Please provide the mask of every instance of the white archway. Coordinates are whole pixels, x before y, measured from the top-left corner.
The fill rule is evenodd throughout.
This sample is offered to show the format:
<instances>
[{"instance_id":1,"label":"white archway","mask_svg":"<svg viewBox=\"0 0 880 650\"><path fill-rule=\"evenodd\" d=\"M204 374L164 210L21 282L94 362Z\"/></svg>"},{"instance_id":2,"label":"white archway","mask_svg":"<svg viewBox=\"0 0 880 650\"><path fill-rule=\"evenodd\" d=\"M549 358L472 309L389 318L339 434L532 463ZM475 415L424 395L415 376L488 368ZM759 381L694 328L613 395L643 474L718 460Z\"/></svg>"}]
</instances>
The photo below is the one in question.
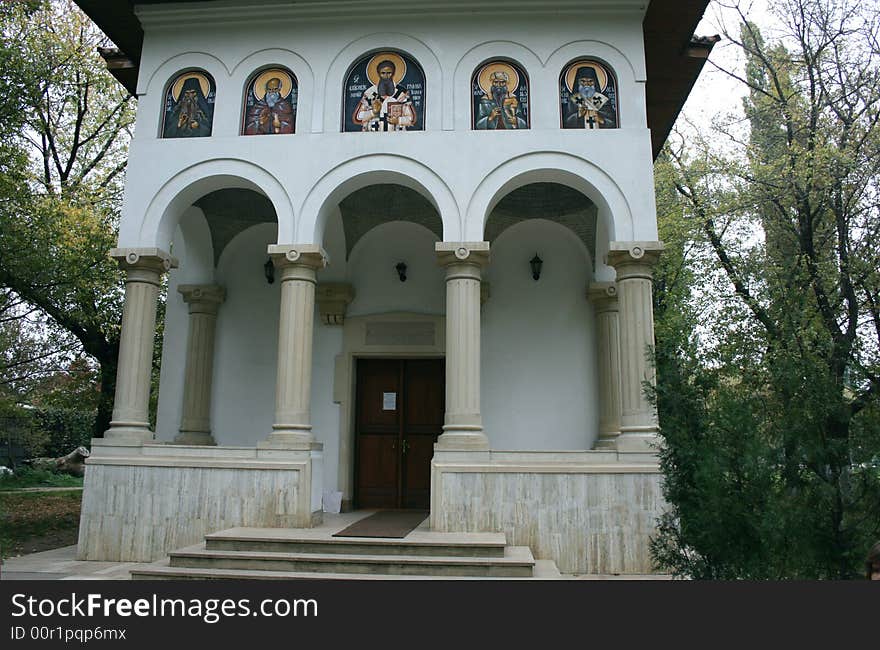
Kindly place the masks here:
<instances>
[{"instance_id":1,"label":"white archway","mask_svg":"<svg viewBox=\"0 0 880 650\"><path fill-rule=\"evenodd\" d=\"M468 241L482 241L485 225L492 210L503 197L517 188L533 183L558 183L571 187L588 197L598 208L598 220L604 226L609 241L616 239L628 240L633 238L634 228L632 211L626 197L617 184L609 175L593 163L568 153L545 151L525 154L511 159L498 166L483 179L474 191L467 208L463 240Z\"/></svg>"},{"instance_id":2,"label":"white archway","mask_svg":"<svg viewBox=\"0 0 880 650\"><path fill-rule=\"evenodd\" d=\"M423 163L404 156L388 154L362 156L348 161L327 172L311 189L301 211L303 218L296 231L296 239L288 243L321 243L329 210L351 193L373 184L398 184L418 192L434 206L442 220L444 241L460 241L461 227L460 210L451 191L443 179ZM280 242L287 243L279 237Z\"/></svg>"},{"instance_id":3,"label":"white archway","mask_svg":"<svg viewBox=\"0 0 880 650\"><path fill-rule=\"evenodd\" d=\"M278 223L279 242L291 242L295 227L295 217L290 198L281 183L265 169L247 161L232 159L215 159L191 166L181 171L165 183L150 202L136 238L139 245L152 246L167 249L175 228L184 210L201 197L215 190L233 188L250 189L266 196L273 205ZM119 242L123 241L122 231Z\"/></svg>"}]
</instances>

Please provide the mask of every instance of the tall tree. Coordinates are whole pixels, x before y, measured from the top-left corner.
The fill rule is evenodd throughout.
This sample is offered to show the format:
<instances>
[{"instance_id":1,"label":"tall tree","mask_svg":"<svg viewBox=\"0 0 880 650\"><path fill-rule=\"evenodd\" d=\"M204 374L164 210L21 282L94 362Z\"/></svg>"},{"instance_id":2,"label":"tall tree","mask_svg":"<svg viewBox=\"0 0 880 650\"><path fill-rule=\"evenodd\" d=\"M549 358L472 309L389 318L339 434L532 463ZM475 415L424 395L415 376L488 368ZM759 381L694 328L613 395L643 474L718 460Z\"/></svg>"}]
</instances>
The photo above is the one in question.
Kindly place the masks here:
<instances>
[{"instance_id":1,"label":"tall tree","mask_svg":"<svg viewBox=\"0 0 880 650\"><path fill-rule=\"evenodd\" d=\"M745 75L730 71L746 88L744 134L729 126L670 151L674 186L682 203L692 241L711 255L711 266L701 268L705 280L691 298L715 305L713 320L702 327L699 347L657 346L671 372L661 373L657 394L667 445L662 457L671 508L653 548L660 564L674 571L700 577L847 577L859 575L859 564L872 540L880 535L880 255L875 243L880 225L880 78L878 36L880 11L876 5L850 1L778 0L773 9L785 33L769 44L741 11L738 31L725 34L746 55ZM728 137L728 148L717 147L720 137Z\"/></svg>"},{"instance_id":2,"label":"tall tree","mask_svg":"<svg viewBox=\"0 0 880 650\"><path fill-rule=\"evenodd\" d=\"M114 243L130 127L134 121L133 101L107 72L95 48L107 40L70 0L4 4L0 15L3 43L2 78L18 80L3 94L16 103L12 110L2 112L2 146L26 163L13 169L2 169L0 205L0 285L13 299L35 308L61 333L51 339L68 348L71 336L98 365L101 392L95 426L96 436L108 427L115 385L121 303L120 275L106 253Z\"/></svg>"}]
</instances>

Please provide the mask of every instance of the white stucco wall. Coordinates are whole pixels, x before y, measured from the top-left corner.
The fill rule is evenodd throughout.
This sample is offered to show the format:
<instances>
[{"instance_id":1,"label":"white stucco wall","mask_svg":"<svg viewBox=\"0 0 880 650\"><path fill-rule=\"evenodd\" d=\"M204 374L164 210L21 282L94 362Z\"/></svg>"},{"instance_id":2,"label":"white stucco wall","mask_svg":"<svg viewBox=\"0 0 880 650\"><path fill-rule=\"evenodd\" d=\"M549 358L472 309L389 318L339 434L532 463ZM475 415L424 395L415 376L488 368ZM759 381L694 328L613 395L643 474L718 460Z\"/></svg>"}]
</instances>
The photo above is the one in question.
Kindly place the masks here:
<instances>
[{"instance_id":1,"label":"white stucco wall","mask_svg":"<svg viewBox=\"0 0 880 650\"><path fill-rule=\"evenodd\" d=\"M375 3L349 4L345 18L315 20L333 4L287 3L261 8L242 2L219 3L210 14L187 5L142 6L137 10L146 31L138 85L138 122L130 153L129 170L120 234L120 246L169 246L180 211L206 192L223 187L248 187L266 193L275 206L279 222L279 243L322 242L324 225L339 199L369 182L400 182L422 192L439 208L447 241L479 240L487 212L496 200L517 186L536 181L564 182L584 192L598 205L610 240L656 240L650 137L645 118L645 71L642 35L643 2L620 0L611 11L606 2L549 2L520 5L512 14L501 0L476 0L466 13L448 14L440 4L417 0L395 8L384 29L375 29ZM368 52L388 48L404 50L419 62L426 74L426 131L401 134L340 133L342 85L348 66ZM525 69L531 84L531 130L517 132L471 132L470 76L479 64L496 57L513 59ZM559 129L558 75L569 62L584 55L603 59L618 75L621 129L592 131ZM297 76L300 87L296 134L267 137L238 136L244 87L251 72L270 63L289 67ZM190 68L206 69L217 81L217 98L212 137L162 140L158 136L165 85L176 73Z\"/></svg>"},{"instance_id":2,"label":"white stucco wall","mask_svg":"<svg viewBox=\"0 0 880 650\"><path fill-rule=\"evenodd\" d=\"M585 293L591 275L590 262L583 245L568 229L548 221L535 219L520 223L504 231L492 245L491 262L485 275L490 283L491 296L482 311L482 401L483 423L493 449L518 450L574 450L591 448L597 436L598 416L594 317ZM544 262L539 281L532 280L529 260L537 253Z\"/></svg>"},{"instance_id":3,"label":"white stucco wall","mask_svg":"<svg viewBox=\"0 0 880 650\"><path fill-rule=\"evenodd\" d=\"M445 314L445 277L443 269L438 266L434 246L437 239L431 232L419 225L406 222L390 222L372 229L361 239L352 251L348 264L348 277L356 292L355 298L349 306L348 315L355 316L398 311L406 311L425 314ZM407 265L407 280L401 283L395 267L401 261Z\"/></svg>"},{"instance_id":4,"label":"white stucco wall","mask_svg":"<svg viewBox=\"0 0 880 650\"><path fill-rule=\"evenodd\" d=\"M212 408L212 423L214 436L219 445L254 445L268 436L272 429L275 403L275 383L277 367L278 329L280 302L280 283L268 284L264 275L263 265L268 258L266 248L275 238L275 224L261 224L247 229L232 240L221 254L216 273L218 284L226 288L227 297L219 312L217 322Z\"/></svg>"},{"instance_id":5,"label":"white stucco wall","mask_svg":"<svg viewBox=\"0 0 880 650\"><path fill-rule=\"evenodd\" d=\"M217 3L211 14L187 5L141 6L138 11L146 31L138 85L138 120L130 155L119 245L170 247L182 266L170 274L157 433L159 440L172 440L179 424L188 315L176 288L180 283L215 282L228 290L218 315L212 416L215 439L224 445L252 445L269 435L273 418L280 286L266 284L262 268L269 243L321 243L330 256L330 267L318 273L318 282L350 282L357 291L349 316L401 311L434 314L445 313L445 284L434 254L435 236L420 226L402 222L387 223L366 234L347 259L338 202L357 189L376 183L397 183L419 191L438 208L446 241L482 241L486 215L506 193L532 182L559 182L581 191L598 206L596 280L613 280L615 272L602 263L610 240L656 240L651 150L644 103L645 71L641 24L645 2L621 0L614 11L598 0L521 4L510 14L501 0L476 0L467 13L446 14L438 3L417 0L395 10L383 29L374 28L374 3L349 4L350 17L321 19L322 3L282 3L270 10L242 2ZM493 449L588 449L595 439L597 424L595 348L592 310L584 295L593 271L585 249L566 229L543 220L515 225L492 243L492 263L485 273L493 294L483 309L483 421ZM400 134L340 133L342 85L349 65L368 52L388 48L404 50L421 64L426 74L426 131ZM519 132L478 132L470 130L470 77L477 66L492 58L511 58L523 67L531 80L531 130ZM617 72L621 129L595 131L563 130L559 127L558 77L569 62L582 56L604 59ZM261 137L238 136L244 87L251 72L269 63L289 67L300 81L296 134ZM217 80L217 101L211 138L159 139L164 85L182 69L203 68ZM224 251L214 271L206 222L192 203L213 190L233 187L250 188L267 196L275 208L279 224L255 226L237 236ZM332 402L335 357L342 349L342 330L321 325L316 313L312 381L312 420L316 439L324 444L324 487L335 489L338 479L339 406ZM527 262L537 251L546 262L540 282L531 279ZM408 265L408 282L400 283L393 267L401 260Z\"/></svg>"},{"instance_id":6,"label":"white stucco wall","mask_svg":"<svg viewBox=\"0 0 880 650\"><path fill-rule=\"evenodd\" d=\"M190 207L185 213L176 231L171 250L181 266L168 275L168 281L156 428L156 439L171 442L177 433L181 418L184 377L184 363L186 352L189 321L188 309L177 289L181 284L209 284L214 282L213 250L208 226L202 211L195 207Z\"/></svg>"}]
</instances>

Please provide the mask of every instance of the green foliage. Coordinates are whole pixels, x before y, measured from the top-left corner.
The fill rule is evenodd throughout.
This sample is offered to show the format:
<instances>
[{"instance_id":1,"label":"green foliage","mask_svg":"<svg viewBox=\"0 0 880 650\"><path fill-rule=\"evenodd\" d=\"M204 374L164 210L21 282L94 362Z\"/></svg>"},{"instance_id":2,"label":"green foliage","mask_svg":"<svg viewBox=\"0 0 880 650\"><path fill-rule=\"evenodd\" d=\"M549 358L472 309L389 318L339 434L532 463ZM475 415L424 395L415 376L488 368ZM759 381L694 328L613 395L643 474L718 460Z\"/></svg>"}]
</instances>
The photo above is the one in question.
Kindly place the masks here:
<instances>
[{"instance_id":1,"label":"green foliage","mask_svg":"<svg viewBox=\"0 0 880 650\"><path fill-rule=\"evenodd\" d=\"M76 477L64 474L60 474L44 469L37 469L23 466L16 469L13 475L0 476L0 490L13 490L25 488L46 487L67 487L74 488L83 486L83 478Z\"/></svg>"},{"instance_id":2,"label":"green foliage","mask_svg":"<svg viewBox=\"0 0 880 650\"><path fill-rule=\"evenodd\" d=\"M30 413L19 407L6 405L0 407L0 444L5 452L3 457L0 457L0 464L15 469L18 459L40 456L42 453L48 438L46 432L39 430L32 426L33 421Z\"/></svg>"},{"instance_id":3,"label":"green foliage","mask_svg":"<svg viewBox=\"0 0 880 650\"><path fill-rule=\"evenodd\" d=\"M657 165L659 227L672 261L658 270L656 357L659 381L655 394L665 439L661 460L669 509L651 549L660 568L698 578L860 578L865 552L880 535L880 299L880 252L875 245L880 223L880 85L877 7L849 2L782 0L776 7L788 34L773 43L766 42L757 27L743 16L739 33L727 35L746 55L745 135L733 133L730 125L716 125L713 134L689 137L686 146L671 147ZM716 144L731 135L731 154ZM678 264L688 271L672 273Z\"/></svg>"},{"instance_id":4,"label":"green foliage","mask_svg":"<svg viewBox=\"0 0 880 650\"><path fill-rule=\"evenodd\" d=\"M106 39L70 0L51 2L7 3L0 6L0 78L5 86L0 103L0 154L0 186L0 337L0 400L21 404L57 401L58 389L52 397L40 395L44 388L55 388L75 374L80 381L88 377L97 389L97 408L93 412L96 392L77 386L78 393L89 397L83 409L95 413L94 434L99 436L109 423L114 392L122 295L121 275L106 253L114 245L130 129L134 119L133 101L109 74L95 49ZM84 354L91 358L89 372L70 370Z\"/></svg>"},{"instance_id":5,"label":"green foliage","mask_svg":"<svg viewBox=\"0 0 880 650\"><path fill-rule=\"evenodd\" d=\"M25 458L44 457L54 458L66 455L79 446L90 447L95 412L79 408L8 409L4 412L0 412L0 442L6 449L21 448ZM0 458L0 464L12 467L16 466L15 458Z\"/></svg>"},{"instance_id":6,"label":"green foliage","mask_svg":"<svg viewBox=\"0 0 880 650\"><path fill-rule=\"evenodd\" d=\"M42 455L54 458L66 455L79 446L90 447L94 413L78 409L38 409L33 412L32 417L31 427L45 437L45 443L43 448Z\"/></svg>"}]
</instances>

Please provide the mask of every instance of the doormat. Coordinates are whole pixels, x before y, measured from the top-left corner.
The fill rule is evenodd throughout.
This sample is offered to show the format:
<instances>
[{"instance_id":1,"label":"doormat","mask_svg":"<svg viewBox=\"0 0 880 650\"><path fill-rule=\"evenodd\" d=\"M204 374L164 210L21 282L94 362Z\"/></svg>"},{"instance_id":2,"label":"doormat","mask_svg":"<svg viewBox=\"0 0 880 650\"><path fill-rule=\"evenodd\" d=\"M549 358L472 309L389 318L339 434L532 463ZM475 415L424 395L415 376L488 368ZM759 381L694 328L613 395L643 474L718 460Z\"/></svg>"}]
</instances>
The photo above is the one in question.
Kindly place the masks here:
<instances>
[{"instance_id":1,"label":"doormat","mask_svg":"<svg viewBox=\"0 0 880 650\"><path fill-rule=\"evenodd\" d=\"M425 520L429 516L429 511L419 510L388 510L375 513L358 521L331 536L336 537L363 537L386 538L403 538Z\"/></svg>"}]
</instances>

